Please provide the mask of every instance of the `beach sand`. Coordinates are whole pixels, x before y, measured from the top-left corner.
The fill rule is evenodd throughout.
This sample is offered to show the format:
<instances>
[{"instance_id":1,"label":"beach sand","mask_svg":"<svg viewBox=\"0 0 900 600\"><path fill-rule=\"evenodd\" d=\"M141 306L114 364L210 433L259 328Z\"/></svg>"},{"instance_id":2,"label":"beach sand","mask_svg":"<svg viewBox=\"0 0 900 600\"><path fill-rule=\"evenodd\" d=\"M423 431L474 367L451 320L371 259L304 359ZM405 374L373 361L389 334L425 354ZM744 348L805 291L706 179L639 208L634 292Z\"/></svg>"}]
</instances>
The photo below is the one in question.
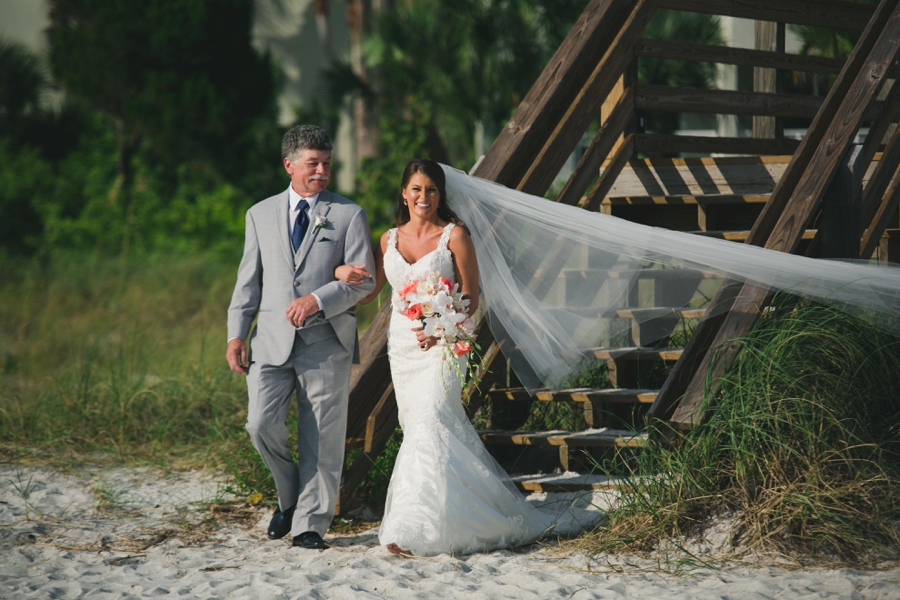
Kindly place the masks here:
<instances>
[{"instance_id":1,"label":"beach sand","mask_svg":"<svg viewBox=\"0 0 900 600\"><path fill-rule=\"evenodd\" d=\"M155 469L81 465L63 470L0 463L0 599L222 598L441 598L445 600L492 598L589 598L716 599L738 600L840 598L851 600L900 600L900 568L889 570L813 569L794 571L769 567L695 568L680 576L659 572L654 561L627 557L589 557L576 551L564 553L553 543L460 557L405 558L390 556L378 545L376 527L325 538L333 547L322 552L291 548L289 538L270 542L264 533L272 509L228 502L223 479L195 472L165 473ZM568 499L560 495L532 497L536 503L553 503ZM599 505L609 500L598 496Z\"/></svg>"}]
</instances>

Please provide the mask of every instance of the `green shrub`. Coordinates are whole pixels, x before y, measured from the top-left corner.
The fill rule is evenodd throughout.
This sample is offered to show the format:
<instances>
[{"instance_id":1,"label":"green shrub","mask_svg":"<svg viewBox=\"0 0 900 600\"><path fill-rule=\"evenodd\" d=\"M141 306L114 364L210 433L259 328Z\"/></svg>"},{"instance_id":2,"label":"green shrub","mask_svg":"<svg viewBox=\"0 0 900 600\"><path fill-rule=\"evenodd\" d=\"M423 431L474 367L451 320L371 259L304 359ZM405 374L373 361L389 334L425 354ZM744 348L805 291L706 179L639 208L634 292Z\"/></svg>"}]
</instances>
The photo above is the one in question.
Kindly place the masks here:
<instances>
[{"instance_id":1,"label":"green shrub","mask_svg":"<svg viewBox=\"0 0 900 600\"><path fill-rule=\"evenodd\" d=\"M706 397L703 424L690 432L675 449L652 448L643 453L636 471L640 484L625 490L620 507L610 513L608 526L591 538L589 545L596 551L624 550L645 551L696 534L720 516L734 519L733 542L735 554L754 552L804 561L867 564L900 557L900 494L900 340L876 327L826 307L782 299L775 310L765 315L742 341L744 347L715 398Z\"/></svg>"}]
</instances>

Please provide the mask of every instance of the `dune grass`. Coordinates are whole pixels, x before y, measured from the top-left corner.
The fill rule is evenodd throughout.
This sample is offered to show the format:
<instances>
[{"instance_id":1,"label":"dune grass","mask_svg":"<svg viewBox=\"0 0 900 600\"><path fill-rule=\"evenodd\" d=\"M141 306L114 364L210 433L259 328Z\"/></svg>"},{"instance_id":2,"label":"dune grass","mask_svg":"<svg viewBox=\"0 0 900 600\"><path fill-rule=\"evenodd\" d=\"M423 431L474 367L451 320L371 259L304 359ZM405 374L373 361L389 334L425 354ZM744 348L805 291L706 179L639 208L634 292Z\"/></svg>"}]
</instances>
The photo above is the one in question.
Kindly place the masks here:
<instances>
[{"instance_id":1,"label":"dune grass","mask_svg":"<svg viewBox=\"0 0 900 600\"><path fill-rule=\"evenodd\" d=\"M245 433L247 395L243 377L230 371L224 358L226 342L226 311L231 297L239 256L149 256L125 261L70 254L39 260L0 259L0 458L40 460L58 464L85 459L154 464L167 468L201 468L230 472L233 491L268 502L275 500L274 483ZM371 320L378 307L373 304L357 311L363 326ZM378 482L368 482L378 494Z\"/></svg>"},{"instance_id":2,"label":"dune grass","mask_svg":"<svg viewBox=\"0 0 900 600\"><path fill-rule=\"evenodd\" d=\"M765 556L805 563L868 565L900 558L900 340L867 323L822 306L780 298L775 310L765 315L743 341L743 350L714 399L707 393L704 424L689 432L675 448L654 447L641 454L633 474L639 484L624 490L621 505L609 515L607 524L583 542L591 552L650 552L664 547L681 548L712 525L730 524L723 556Z\"/></svg>"},{"instance_id":3,"label":"dune grass","mask_svg":"<svg viewBox=\"0 0 900 600\"><path fill-rule=\"evenodd\" d=\"M64 255L44 262L5 262L0 290L0 368L4 377L0 393L0 439L4 444L63 453L111 452L118 456L165 462L177 457L193 464L206 464L243 424L246 400L241 378L229 372L223 358L225 343L224 321L236 267L208 257L153 257L134 263Z\"/></svg>"}]
</instances>

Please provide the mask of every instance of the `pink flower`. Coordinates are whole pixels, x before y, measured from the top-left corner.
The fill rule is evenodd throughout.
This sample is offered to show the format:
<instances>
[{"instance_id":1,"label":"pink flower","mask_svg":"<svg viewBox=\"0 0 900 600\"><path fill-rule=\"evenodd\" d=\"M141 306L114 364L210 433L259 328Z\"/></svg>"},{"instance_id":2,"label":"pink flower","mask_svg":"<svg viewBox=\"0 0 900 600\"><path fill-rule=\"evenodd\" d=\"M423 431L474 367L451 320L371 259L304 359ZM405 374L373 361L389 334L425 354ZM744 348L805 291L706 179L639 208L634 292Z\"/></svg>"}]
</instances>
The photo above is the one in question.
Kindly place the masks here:
<instances>
[{"instance_id":1,"label":"pink flower","mask_svg":"<svg viewBox=\"0 0 900 600\"><path fill-rule=\"evenodd\" d=\"M449 278L441 276L440 280L441 282L448 290L452 290L453 286L452 282Z\"/></svg>"},{"instance_id":2,"label":"pink flower","mask_svg":"<svg viewBox=\"0 0 900 600\"><path fill-rule=\"evenodd\" d=\"M420 304L416 304L411 306L405 311L405 315L411 320L415 320L423 317L423 312L422 308Z\"/></svg>"},{"instance_id":3,"label":"pink flower","mask_svg":"<svg viewBox=\"0 0 900 600\"><path fill-rule=\"evenodd\" d=\"M453 350L454 354L458 357L460 357L466 354L472 350L472 346L467 343L463 341L456 341L454 345Z\"/></svg>"},{"instance_id":4,"label":"pink flower","mask_svg":"<svg viewBox=\"0 0 900 600\"><path fill-rule=\"evenodd\" d=\"M400 294L401 297L404 297L408 294L415 291L419 283L419 280L414 280L406 285L401 291Z\"/></svg>"}]
</instances>

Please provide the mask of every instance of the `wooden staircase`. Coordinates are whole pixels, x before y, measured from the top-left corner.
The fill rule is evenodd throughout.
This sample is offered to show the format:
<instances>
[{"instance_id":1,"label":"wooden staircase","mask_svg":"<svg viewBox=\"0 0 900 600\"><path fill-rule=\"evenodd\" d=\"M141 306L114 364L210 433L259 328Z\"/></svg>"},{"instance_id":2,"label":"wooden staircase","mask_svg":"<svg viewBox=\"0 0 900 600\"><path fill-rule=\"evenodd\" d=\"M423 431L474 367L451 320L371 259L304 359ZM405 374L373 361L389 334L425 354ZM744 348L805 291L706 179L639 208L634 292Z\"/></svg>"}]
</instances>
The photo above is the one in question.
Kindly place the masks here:
<instances>
[{"instance_id":1,"label":"wooden staircase","mask_svg":"<svg viewBox=\"0 0 900 600\"><path fill-rule=\"evenodd\" d=\"M897 257L900 192L900 127L884 138L900 117L900 85L884 86L886 79L896 76L900 34L900 0L883 0L877 7L840 0L592 0L570 33L473 174L535 195L543 195L595 116L601 115L601 126L555 201L649 225L814 256L848 252L863 257ZM536 294L560 293L569 307L588 316L615 321L623 335L585 353L606 374L602 385L528 394L503 365L502 351L485 326L479 334L488 367L473 375L464 393L470 417L488 403L494 422L479 435L501 459L511 449L541 449L558 452L558 468L589 470L592 458L633 453L651 441L642 429L645 418L686 428L700 421L697 408L707 370L709 349L747 330L756 316L707 315L703 307L710 298L721 307L744 295L761 313L768 295L705 273L649 268L637 272L599 269L587 258L575 269L564 252L548 256L532 282ZM347 447L364 449L345 470L340 506L352 505L352 493L398 424L386 360L385 337L389 307L383 308L361 341L362 364L353 369ZM750 50L641 39L647 21L661 8L731 16L756 20L759 48ZM753 66L754 91L700 90L641 85L635 81L636 61L648 57ZM753 115L754 138L712 138L644 133L637 123L642 111L698 112ZM783 53L784 23L862 30L860 41L847 61ZM587 429L567 431L520 431L532 409L563 402L579 410ZM827 98L779 94L774 70L837 74ZM583 298L620 279L637 276L640 290L627 309L584 308ZM617 482L584 476L544 477L521 475L515 479L522 490L608 489ZM780 125L783 118L813 119L802 141L785 139ZM851 145L863 123L868 123L868 137L849 162ZM690 278L692 293L686 298L682 287L670 285L672 277ZM742 155L692 158L638 158L717 153ZM853 215L858 225L848 226L847 214Z\"/></svg>"}]
</instances>

